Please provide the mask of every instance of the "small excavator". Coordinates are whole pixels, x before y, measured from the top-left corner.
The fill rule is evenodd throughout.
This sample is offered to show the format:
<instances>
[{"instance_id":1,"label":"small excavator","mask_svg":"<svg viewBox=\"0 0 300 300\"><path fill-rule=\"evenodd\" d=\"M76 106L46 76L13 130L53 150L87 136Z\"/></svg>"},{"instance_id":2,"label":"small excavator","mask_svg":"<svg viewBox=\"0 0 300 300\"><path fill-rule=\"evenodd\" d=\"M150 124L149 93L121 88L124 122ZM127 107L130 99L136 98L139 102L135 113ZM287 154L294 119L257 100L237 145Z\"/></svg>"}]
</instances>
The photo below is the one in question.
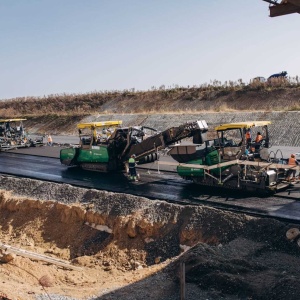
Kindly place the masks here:
<instances>
[{"instance_id":1,"label":"small excavator","mask_svg":"<svg viewBox=\"0 0 300 300\"><path fill-rule=\"evenodd\" d=\"M193 137L193 143L202 144L206 139L206 133L208 129L207 123L204 120L191 122L159 132L153 128L142 126L122 127L122 121L113 121L82 123L77 125L80 141L79 147L68 148L60 150L60 160L62 164L69 166L79 166L85 169L105 172L126 170L126 163L132 154L135 154L138 164L142 164L152 162L158 159L159 155L159 150L163 149L181 140L189 137Z\"/></svg>"}]
</instances>

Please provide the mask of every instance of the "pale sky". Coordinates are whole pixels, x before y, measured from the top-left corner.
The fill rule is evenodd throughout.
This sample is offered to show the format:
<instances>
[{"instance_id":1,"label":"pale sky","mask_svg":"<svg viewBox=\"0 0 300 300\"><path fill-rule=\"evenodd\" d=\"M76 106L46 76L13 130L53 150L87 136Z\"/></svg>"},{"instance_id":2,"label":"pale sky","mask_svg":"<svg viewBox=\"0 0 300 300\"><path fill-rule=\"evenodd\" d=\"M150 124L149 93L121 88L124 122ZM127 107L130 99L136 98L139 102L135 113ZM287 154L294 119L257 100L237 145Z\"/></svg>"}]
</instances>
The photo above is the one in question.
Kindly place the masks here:
<instances>
[{"instance_id":1,"label":"pale sky","mask_svg":"<svg viewBox=\"0 0 300 300\"><path fill-rule=\"evenodd\" d=\"M154 87L158 88L163 85L167 87L200 85L215 80L223 81L243 79L244 83L257 76L267 77L274 73L285 71L292 77L299 75L300 55L300 41L299 37L300 15L294 14L273 18L269 17L268 3L260 0L119 0L0 0L0 99L68 93L84 93L96 91L133 89L140 90L148 90Z\"/></svg>"}]
</instances>

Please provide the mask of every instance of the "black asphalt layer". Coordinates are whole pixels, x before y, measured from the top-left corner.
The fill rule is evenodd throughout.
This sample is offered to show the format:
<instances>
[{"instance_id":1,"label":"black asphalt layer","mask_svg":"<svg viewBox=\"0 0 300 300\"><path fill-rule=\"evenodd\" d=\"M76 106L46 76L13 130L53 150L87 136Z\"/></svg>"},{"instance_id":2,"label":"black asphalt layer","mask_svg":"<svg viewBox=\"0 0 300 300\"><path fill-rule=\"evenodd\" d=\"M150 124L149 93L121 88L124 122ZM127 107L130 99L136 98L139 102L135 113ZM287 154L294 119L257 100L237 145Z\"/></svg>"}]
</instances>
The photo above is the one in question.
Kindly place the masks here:
<instances>
[{"instance_id":1,"label":"black asphalt layer","mask_svg":"<svg viewBox=\"0 0 300 300\"><path fill-rule=\"evenodd\" d=\"M260 215L265 215L300 222L300 184L296 184L293 188L269 197L261 197L230 191L219 190L215 188L204 188L182 179L174 173L149 168L139 169L141 180L137 183L129 181L126 175L122 172L116 173L103 173L83 170L76 167L67 167L61 164L58 158L60 149L59 147L43 147L20 149L12 151L0 152L0 173L60 183L65 183L83 187L130 194L169 201L178 201L182 204L207 204L231 210L243 211L247 213L252 213ZM5 186L0 186L0 188L5 188Z\"/></svg>"},{"instance_id":2,"label":"black asphalt layer","mask_svg":"<svg viewBox=\"0 0 300 300\"><path fill-rule=\"evenodd\" d=\"M39 147L20 148L6 151L5 153L12 153L29 155L40 156L50 157L55 158L59 158L60 154L60 150L63 148L56 146L37 146Z\"/></svg>"}]
</instances>

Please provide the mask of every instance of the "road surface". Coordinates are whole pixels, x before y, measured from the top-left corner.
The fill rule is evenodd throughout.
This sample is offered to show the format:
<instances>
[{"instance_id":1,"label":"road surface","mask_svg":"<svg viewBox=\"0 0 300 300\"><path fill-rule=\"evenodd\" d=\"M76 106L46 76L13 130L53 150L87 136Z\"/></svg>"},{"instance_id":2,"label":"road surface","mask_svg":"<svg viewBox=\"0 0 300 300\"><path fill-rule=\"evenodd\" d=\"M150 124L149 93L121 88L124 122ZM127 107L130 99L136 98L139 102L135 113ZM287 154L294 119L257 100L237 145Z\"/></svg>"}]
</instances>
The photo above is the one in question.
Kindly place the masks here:
<instances>
[{"instance_id":1,"label":"road surface","mask_svg":"<svg viewBox=\"0 0 300 300\"><path fill-rule=\"evenodd\" d=\"M102 173L90 171L86 171L76 167L68 167L61 165L59 159L56 157L33 155L34 153L43 152L48 155L58 153L60 148L56 147L39 147L37 148L18 149L13 152L9 151L0 153L0 170L2 174L18 176L61 183L66 183L72 185L109 191L118 192L142 196L152 199L159 199L169 201L179 201L193 204L197 203L201 204L212 205L232 210L236 210L286 219L291 219L300 223L300 184L295 184L293 188L270 197L266 197L262 198L248 194L237 193L236 191L229 191L219 190L215 188L203 188L194 184L184 180L175 174L162 170L153 169L149 166L143 169L138 169L142 180L136 183L130 182L125 173ZM0 188L6 189L1 180ZM27 154L21 153L27 151Z\"/></svg>"}]
</instances>

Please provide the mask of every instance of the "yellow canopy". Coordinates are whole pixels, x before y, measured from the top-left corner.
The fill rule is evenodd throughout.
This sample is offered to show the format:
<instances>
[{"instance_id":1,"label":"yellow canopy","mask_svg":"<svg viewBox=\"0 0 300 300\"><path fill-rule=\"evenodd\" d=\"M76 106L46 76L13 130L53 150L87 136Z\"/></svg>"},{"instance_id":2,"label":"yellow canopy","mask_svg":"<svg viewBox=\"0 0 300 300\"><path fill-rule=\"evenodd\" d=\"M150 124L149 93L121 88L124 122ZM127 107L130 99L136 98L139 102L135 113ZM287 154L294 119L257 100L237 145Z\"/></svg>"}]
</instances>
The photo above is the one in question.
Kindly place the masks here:
<instances>
[{"instance_id":1,"label":"yellow canopy","mask_svg":"<svg viewBox=\"0 0 300 300\"><path fill-rule=\"evenodd\" d=\"M215 128L216 131L219 131L231 129L246 128L246 129L259 126L263 126L271 124L271 122L269 121L249 121L245 122L241 122L224 124L223 124L216 127Z\"/></svg>"},{"instance_id":2,"label":"yellow canopy","mask_svg":"<svg viewBox=\"0 0 300 300\"><path fill-rule=\"evenodd\" d=\"M117 126L122 124L122 121L103 121L105 122L100 122L82 123L78 124L77 127L79 129L93 129L99 127L106 127Z\"/></svg>"},{"instance_id":3,"label":"yellow canopy","mask_svg":"<svg viewBox=\"0 0 300 300\"><path fill-rule=\"evenodd\" d=\"M18 122L28 120L26 119L0 119L0 123L5 122Z\"/></svg>"}]
</instances>

